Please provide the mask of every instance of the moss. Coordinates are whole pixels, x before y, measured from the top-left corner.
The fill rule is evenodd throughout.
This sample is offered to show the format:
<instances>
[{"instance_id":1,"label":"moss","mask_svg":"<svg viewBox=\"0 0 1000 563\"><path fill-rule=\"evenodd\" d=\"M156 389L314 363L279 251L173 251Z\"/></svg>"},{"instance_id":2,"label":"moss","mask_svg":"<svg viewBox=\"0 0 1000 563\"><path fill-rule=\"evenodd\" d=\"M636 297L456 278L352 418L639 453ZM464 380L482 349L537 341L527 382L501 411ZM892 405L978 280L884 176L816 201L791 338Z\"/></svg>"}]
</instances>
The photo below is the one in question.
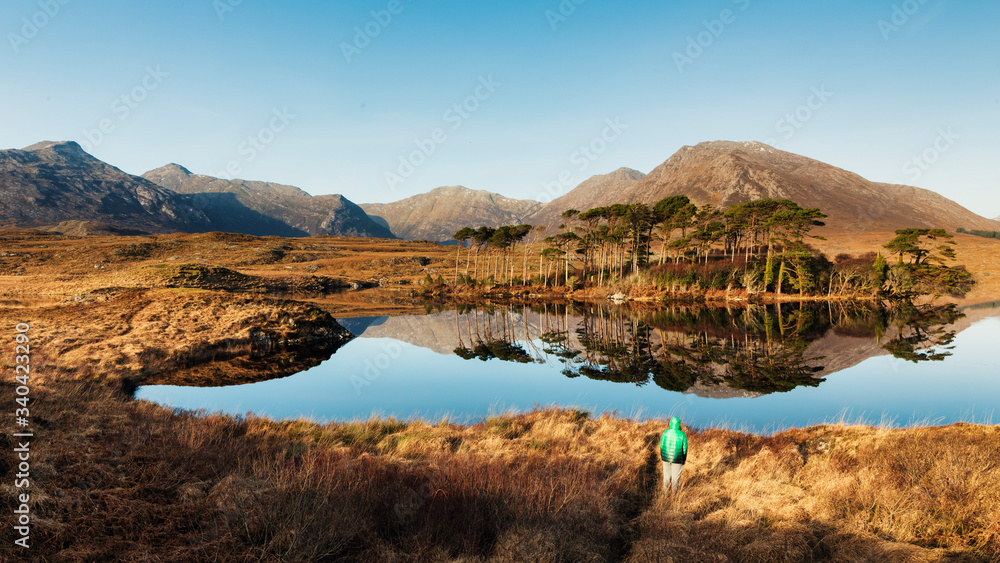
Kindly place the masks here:
<instances>
[{"instance_id":1,"label":"moss","mask_svg":"<svg viewBox=\"0 0 1000 563\"><path fill-rule=\"evenodd\" d=\"M150 274L164 282L170 287L178 288L224 289L246 289L254 287L262 287L267 285L264 279L256 276L250 276L225 267L189 263L176 265L172 264L159 263L141 268L144 273Z\"/></svg>"}]
</instances>

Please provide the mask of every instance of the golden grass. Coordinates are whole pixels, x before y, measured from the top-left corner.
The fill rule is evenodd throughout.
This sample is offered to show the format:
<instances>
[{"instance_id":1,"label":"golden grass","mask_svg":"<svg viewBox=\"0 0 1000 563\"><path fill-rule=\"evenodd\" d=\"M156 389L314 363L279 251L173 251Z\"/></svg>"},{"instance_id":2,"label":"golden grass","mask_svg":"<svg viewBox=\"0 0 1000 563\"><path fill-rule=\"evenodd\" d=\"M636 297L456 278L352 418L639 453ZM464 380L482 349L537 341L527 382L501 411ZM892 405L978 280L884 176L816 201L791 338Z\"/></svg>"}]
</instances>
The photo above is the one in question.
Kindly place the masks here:
<instances>
[{"instance_id":1,"label":"golden grass","mask_svg":"<svg viewBox=\"0 0 1000 563\"><path fill-rule=\"evenodd\" d=\"M954 300L961 305L995 301L1000 295L1000 240L990 239L964 234L955 234L957 260L954 264L964 266L975 275L976 285L966 298ZM867 233L833 233L825 234L827 240L815 242L817 247L831 257L841 253L860 255L870 251L885 252L882 245L893 238L894 232L869 232Z\"/></svg>"},{"instance_id":2,"label":"golden grass","mask_svg":"<svg viewBox=\"0 0 1000 563\"><path fill-rule=\"evenodd\" d=\"M471 425L383 420L325 424L174 412L143 401L133 402L110 386L84 381L51 381L37 389L34 454L35 558L40 560L131 561L309 561L338 559L358 561L933 561L993 561L1000 556L1000 427L960 424L935 428L893 429L831 425L758 436L717 429L689 431L690 455L677 496L663 496L656 444L665 424L603 416L596 419L574 410L548 410L496 417ZM0 505L9 512L14 506L13 488L0 487ZM4 561L17 555L8 544L0 548ZM0 447L10 452L10 433L3 434Z\"/></svg>"}]
</instances>

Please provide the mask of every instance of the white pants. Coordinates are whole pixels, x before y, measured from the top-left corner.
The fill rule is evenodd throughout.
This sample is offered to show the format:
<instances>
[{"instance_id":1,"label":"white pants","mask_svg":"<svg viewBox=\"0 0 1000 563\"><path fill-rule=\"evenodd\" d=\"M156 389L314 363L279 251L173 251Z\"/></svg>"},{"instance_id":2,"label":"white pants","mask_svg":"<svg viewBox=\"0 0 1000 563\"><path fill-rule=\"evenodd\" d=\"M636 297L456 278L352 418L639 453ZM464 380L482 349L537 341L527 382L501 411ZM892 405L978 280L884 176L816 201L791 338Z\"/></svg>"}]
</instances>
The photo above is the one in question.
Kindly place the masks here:
<instances>
[{"instance_id":1,"label":"white pants","mask_svg":"<svg viewBox=\"0 0 1000 563\"><path fill-rule=\"evenodd\" d=\"M668 492L668 483L674 492L676 492L679 485L679 480L684 464L676 463L670 463L663 460L663 487L664 493Z\"/></svg>"}]
</instances>

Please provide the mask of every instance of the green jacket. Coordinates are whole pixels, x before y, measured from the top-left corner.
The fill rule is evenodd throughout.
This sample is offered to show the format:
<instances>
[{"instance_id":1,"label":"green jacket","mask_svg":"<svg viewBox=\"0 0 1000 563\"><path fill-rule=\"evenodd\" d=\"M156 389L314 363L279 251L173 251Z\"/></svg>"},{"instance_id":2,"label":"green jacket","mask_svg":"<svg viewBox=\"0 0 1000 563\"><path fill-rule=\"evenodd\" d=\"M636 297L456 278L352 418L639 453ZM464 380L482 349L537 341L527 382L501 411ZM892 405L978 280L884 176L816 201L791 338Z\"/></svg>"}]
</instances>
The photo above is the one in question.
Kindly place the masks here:
<instances>
[{"instance_id":1,"label":"green jacket","mask_svg":"<svg viewBox=\"0 0 1000 563\"><path fill-rule=\"evenodd\" d=\"M681 464L685 463L688 449L686 434L680 430L680 419L673 416L670 420L670 428L662 434L660 442L660 454L663 461L670 463L676 463Z\"/></svg>"}]
</instances>

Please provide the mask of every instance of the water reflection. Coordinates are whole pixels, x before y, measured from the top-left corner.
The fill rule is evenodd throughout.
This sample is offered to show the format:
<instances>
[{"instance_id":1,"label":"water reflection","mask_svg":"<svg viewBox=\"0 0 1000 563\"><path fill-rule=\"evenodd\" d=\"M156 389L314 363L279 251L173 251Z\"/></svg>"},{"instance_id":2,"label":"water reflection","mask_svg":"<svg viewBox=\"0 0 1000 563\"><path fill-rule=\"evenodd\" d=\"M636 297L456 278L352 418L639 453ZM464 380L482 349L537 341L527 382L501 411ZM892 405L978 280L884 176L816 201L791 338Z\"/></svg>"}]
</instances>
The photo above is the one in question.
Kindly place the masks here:
<instances>
[{"instance_id":1,"label":"water reflection","mask_svg":"<svg viewBox=\"0 0 1000 563\"><path fill-rule=\"evenodd\" d=\"M175 407L241 414L248 412L279 418L309 417L319 421L389 416L466 421L505 411L552 405L582 408L594 413L616 412L636 417L678 415L695 426L723 425L765 432L847 418L874 423L921 424L987 419L997 410L1000 393L995 347L1000 328L998 303L975 308L897 306L890 308L853 304L792 305L709 308L692 306L666 308L630 303L620 306L545 305L509 307L434 305L423 315L342 319L341 323L357 336L320 364L295 375L244 385L227 385L233 378L220 377L216 387L192 387L187 383L143 386L135 396Z\"/></svg>"},{"instance_id":2,"label":"water reflection","mask_svg":"<svg viewBox=\"0 0 1000 563\"><path fill-rule=\"evenodd\" d=\"M920 307L908 302L902 302L894 305L892 309L891 322L895 329L895 333L883 347L895 357L916 363L922 361L941 361L952 355L952 343L956 335L953 324L966 316L953 304L935 307L928 306Z\"/></svg>"},{"instance_id":3,"label":"water reflection","mask_svg":"<svg viewBox=\"0 0 1000 563\"><path fill-rule=\"evenodd\" d=\"M800 386L817 387L831 371L825 365L824 345L840 336L853 340L870 339L878 344L865 357L887 352L906 361L939 361L952 354L953 324L965 315L955 306L900 304L887 309L873 304L841 303L802 303L721 308L686 306L647 310L616 306L546 305L516 308L460 306L454 311L454 333L458 343L452 353L466 360L499 360L518 363L544 363L554 359L562 364L562 375L643 386L651 383L666 390L680 392L699 389L711 396L756 396L789 391ZM829 352L840 352L835 345Z\"/></svg>"}]
</instances>

